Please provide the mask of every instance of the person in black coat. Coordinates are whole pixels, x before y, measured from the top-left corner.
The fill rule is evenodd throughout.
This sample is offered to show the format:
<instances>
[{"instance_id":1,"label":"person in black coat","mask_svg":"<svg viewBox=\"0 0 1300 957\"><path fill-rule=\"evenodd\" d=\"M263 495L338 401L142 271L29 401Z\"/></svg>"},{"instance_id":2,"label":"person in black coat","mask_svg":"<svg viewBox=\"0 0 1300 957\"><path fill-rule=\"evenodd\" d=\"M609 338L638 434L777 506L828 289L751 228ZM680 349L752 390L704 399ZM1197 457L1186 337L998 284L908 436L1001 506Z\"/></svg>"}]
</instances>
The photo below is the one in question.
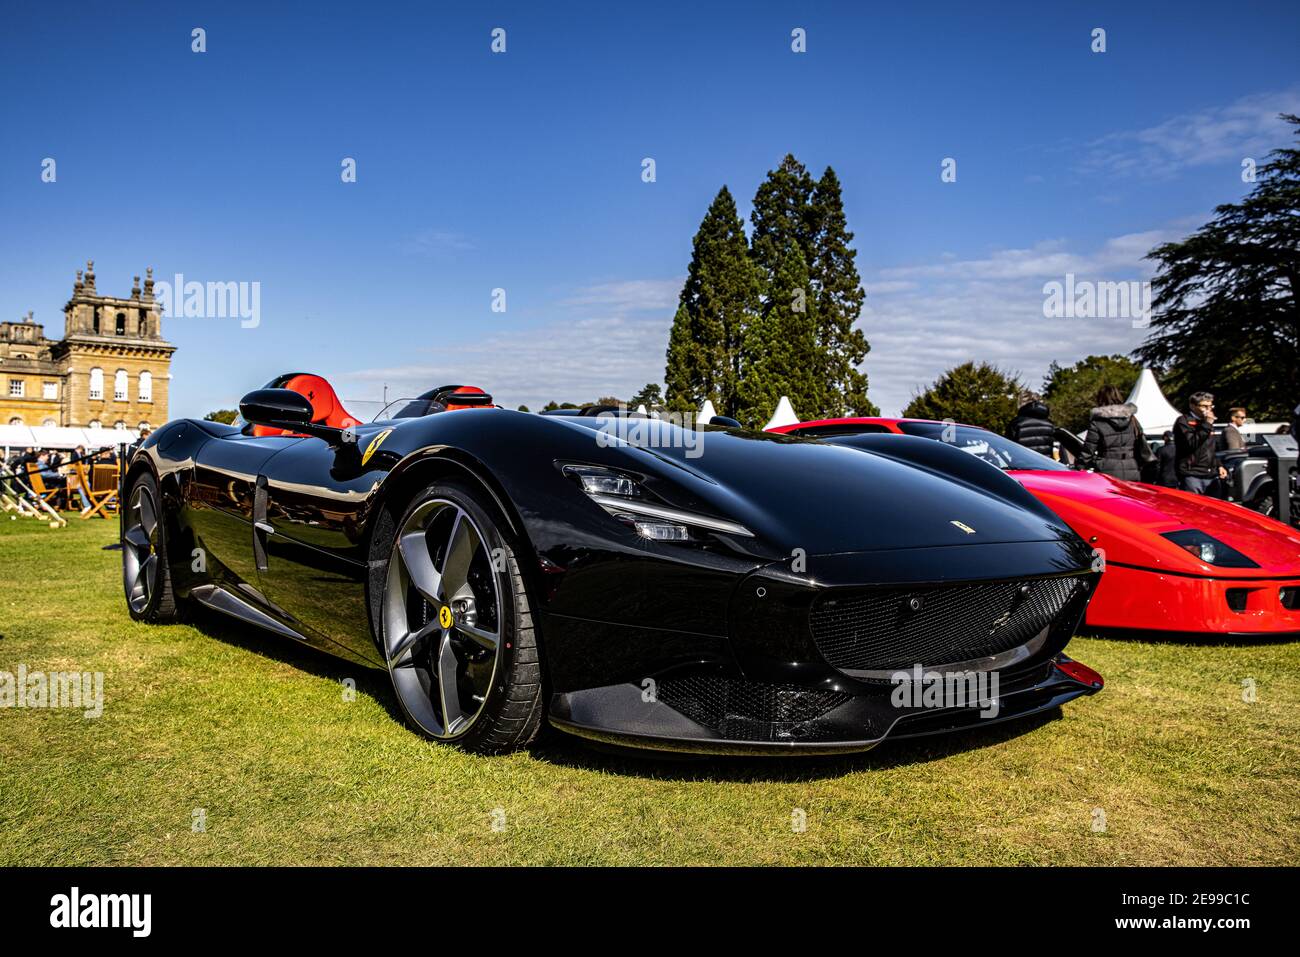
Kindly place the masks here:
<instances>
[{"instance_id":1,"label":"person in black coat","mask_svg":"<svg viewBox=\"0 0 1300 957\"><path fill-rule=\"evenodd\" d=\"M1163 444L1157 452L1159 484L1165 487L1178 488L1178 477L1176 468L1177 452L1173 431L1167 431L1163 433Z\"/></svg>"},{"instance_id":2,"label":"person in black coat","mask_svg":"<svg viewBox=\"0 0 1300 957\"><path fill-rule=\"evenodd\" d=\"M1051 420L1048 406L1039 399L1029 397L1019 410L1017 415L1009 425L1006 437L1034 451L1049 457L1053 457L1055 426Z\"/></svg>"},{"instance_id":3,"label":"person in black coat","mask_svg":"<svg viewBox=\"0 0 1300 957\"><path fill-rule=\"evenodd\" d=\"M1144 468L1154 462L1155 458L1135 417L1136 406L1123 400L1123 394L1113 385L1102 387L1097 396L1097 406L1091 412L1090 423L1082 456L1082 466L1125 481L1142 481Z\"/></svg>"},{"instance_id":4,"label":"person in black coat","mask_svg":"<svg viewBox=\"0 0 1300 957\"><path fill-rule=\"evenodd\" d=\"M1188 412L1179 416L1174 425L1175 441L1177 448L1176 465L1180 486L1183 490L1204 495L1215 495L1218 480L1227 478L1228 474L1216 457L1217 439L1212 427L1215 421L1213 394L1206 392L1196 392L1190 397Z\"/></svg>"}]
</instances>

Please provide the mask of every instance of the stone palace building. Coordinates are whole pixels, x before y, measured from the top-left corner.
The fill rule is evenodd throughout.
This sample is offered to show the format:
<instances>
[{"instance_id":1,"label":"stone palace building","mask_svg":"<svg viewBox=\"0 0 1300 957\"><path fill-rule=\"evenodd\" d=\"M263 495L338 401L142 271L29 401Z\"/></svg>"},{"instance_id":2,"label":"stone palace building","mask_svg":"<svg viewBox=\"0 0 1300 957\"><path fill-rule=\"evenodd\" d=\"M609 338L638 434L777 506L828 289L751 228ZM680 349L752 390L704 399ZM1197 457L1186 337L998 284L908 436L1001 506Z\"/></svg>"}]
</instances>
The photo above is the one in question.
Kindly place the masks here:
<instances>
[{"instance_id":1,"label":"stone palace building","mask_svg":"<svg viewBox=\"0 0 1300 957\"><path fill-rule=\"evenodd\" d=\"M147 270L143 290L136 275L129 299L98 294L92 260L83 273L78 269L71 298L64 307L65 334L59 340L46 338L43 325L34 322L31 311L23 320L0 322L0 423L13 425L124 428L156 427L167 421L171 357L176 348L161 336L161 309L155 301L152 269Z\"/></svg>"}]
</instances>

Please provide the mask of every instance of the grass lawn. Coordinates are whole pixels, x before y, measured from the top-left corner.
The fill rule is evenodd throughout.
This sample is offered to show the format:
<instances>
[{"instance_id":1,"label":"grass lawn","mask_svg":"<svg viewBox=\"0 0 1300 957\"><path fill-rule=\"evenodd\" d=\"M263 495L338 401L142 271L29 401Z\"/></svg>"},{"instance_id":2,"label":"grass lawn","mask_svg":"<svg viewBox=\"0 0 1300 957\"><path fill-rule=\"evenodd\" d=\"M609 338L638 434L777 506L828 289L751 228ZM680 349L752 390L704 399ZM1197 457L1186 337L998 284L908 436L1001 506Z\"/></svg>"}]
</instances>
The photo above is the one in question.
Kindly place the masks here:
<instances>
[{"instance_id":1,"label":"grass lawn","mask_svg":"<svg viewBox=\"0 0 1300 957\"><path fill-rule=\"evenodd\" d=\"M96 720L71 710L0 709L0 865L107 864L1189 864L1300 864L1300 642L1214 646L1080 638L1069 651L1107 677L1105 691L1066 706L1059 719L1006 725L925 743L888 745L854 759L661 761L604 753L554 732L528 753L485 759L429 743L402 727L386 677L221 620L202 618L196 626L151 627L130 621L121 596L118 552L101 550L116 536L116 522L71 520L63 530L0 514L0 670L103 671L105 706ZM1258 700L1243 702L1242 680L1254 678ZM806 830L791 827L795 808L806 812ZM356 679L355 700L345 701L343 680ZM205 831L191 828L196 809L204 809Z\"/></svg>"}]
</instances>

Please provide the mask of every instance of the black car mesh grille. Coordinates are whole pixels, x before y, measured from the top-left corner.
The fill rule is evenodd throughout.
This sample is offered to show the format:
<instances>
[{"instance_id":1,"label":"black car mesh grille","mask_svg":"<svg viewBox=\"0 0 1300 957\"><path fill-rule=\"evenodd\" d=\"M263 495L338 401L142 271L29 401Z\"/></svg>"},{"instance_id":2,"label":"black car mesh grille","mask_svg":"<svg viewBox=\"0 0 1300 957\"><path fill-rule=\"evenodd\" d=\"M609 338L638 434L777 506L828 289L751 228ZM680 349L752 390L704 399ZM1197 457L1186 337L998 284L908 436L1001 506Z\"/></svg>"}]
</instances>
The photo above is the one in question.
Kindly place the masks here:
<instances>
[{"instance_id":1,"label":"black car mesh grille","mask_svg":"<svg viewBox=\"0 0 1300 957\"><path fill-rule=\"evenodd\" d=\"M786 685L774 685L716 676L695 675L661 680L656 693L659 701L728 740L776 742L800 740L811 735L813 722L850 699L850 694L812 690Z\"/></svg>"},{"instance_id":2,"label":"black car mesh grille","mask_svg":"<svg viewBox=\"0 0 1300 957\"><path fill-rule=\"evenodd\" d=\"M876 590L846 598L823 597L814 605L809 622L817 647L832 666L848 670L906 670L917 664L928 667L963 662L1008 651L1029 641L1053 621L1084 585L1082 577L1024 580Z\"/></svg>"}]
</instances>

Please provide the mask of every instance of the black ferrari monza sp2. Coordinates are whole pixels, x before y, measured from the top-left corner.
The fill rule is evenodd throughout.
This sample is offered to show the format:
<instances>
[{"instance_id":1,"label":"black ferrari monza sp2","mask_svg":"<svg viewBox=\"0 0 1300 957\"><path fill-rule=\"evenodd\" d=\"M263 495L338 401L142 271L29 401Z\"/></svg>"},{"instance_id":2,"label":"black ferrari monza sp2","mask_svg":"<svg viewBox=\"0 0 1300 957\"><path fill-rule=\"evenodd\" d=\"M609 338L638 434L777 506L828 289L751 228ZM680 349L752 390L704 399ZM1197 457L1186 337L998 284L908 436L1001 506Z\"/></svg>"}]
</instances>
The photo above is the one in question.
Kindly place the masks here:
<instances>
[{"instance_id":1,"label":"black ferrari monza sp2","mask_svg":"<svg viewBox=\"0 0 1300 957\"><path fill-rule=\"evenodd\" d=\"M867 453L811 440L597 410L547 416L496 408L481 390L452 386L432 391L365 425L347 415L324 379L294 373L246 396L236 425L188 419L169 422L131 454L123 481L123 585L133 618L171 622L199 604L390 675L402 710L420 732L478 752L500 752L529 744L543 723L598 741L655 749L715 753L827 753L864 750L884 740L953 730L1043 712L1101 687L1100 676L1063 655L1097 582L1092 550L1013 479L959 450L926 439L895 436ZM899 696L903 674L997 678L979 703Z\"/></svg>"}]
</instances>

